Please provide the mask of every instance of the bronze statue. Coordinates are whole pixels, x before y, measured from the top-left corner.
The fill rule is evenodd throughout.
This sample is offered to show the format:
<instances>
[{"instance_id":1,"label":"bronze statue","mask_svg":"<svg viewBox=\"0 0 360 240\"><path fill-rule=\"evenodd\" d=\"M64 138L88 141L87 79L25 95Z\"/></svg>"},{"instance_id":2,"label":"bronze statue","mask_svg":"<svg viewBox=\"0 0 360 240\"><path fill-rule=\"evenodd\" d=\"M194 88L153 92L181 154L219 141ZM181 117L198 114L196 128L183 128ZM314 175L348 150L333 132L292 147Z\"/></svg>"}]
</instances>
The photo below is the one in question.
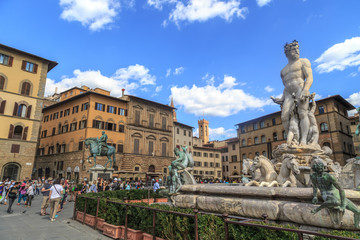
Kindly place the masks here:
<instances>
[{"instance_id":1,"label":"bronze statue","mask_svg":"<svg viewBox=\"0 0 360 240\"><path fill-rule=\"evenodd\" d=\"M354 220L355 228L360 228L359 224L360 216L360 211L355 204L345 197L345 192L333 176L326 172L324 172L324 164L318 156L313 157L312 166L313 173L310 175L313 187L313 196L312 203L314 204L318 203L317 192L319 188L321 195L324 202L318 207L314 208L311 212L314 214L325 208L328 209L333 221L337 224L341 224L343 215L346 208L354 213Z\"/></svg>"},{"instance_id":2,"label":"bronze statue","mask_svg":"<svg viewBox=\"0 0 360 240\"><path fill-rule=\"evenodd\" d=\"M85 145L87 148L90 144L90 154L87 160L90 164L91 162L90 157L94 157L94 167L96 167L96 156L106 156L108 157L108 161L106 163L104 167L106 168L108 163L110 163L110 168L112 168L112 165L116 163L115 151L115 147L108 145L107 144L107 136L103 130L102 132L102 136L99 138L87 138L85 141ZM110 159L112 155L113 159Z\"/></svg>"}]
</instances>

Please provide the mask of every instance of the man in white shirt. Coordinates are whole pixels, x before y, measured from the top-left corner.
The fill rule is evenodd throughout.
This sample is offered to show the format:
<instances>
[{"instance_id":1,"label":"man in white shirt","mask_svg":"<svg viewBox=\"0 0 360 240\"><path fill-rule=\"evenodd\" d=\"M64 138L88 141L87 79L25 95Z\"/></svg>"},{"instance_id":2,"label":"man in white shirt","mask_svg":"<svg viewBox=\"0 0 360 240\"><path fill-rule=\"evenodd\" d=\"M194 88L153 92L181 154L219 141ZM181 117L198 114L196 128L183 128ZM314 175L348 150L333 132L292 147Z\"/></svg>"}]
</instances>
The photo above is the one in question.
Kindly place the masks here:
<instances>
[{"instance_id":1,"label":"man in white shirt","mask_svg":"<svg viewBox=\"0 0 360 240\"><path fill-rule=\"evenodd\" d=\"M50 188L50 194L49 192L50 200L50 205L51 209L50 214L50 219L52 222L56 220L55 219L58 208L62 195L64 192L64 190L61 184L60 183L60 178L54 181L54 185Z\"/></svg>"}]
</instances>

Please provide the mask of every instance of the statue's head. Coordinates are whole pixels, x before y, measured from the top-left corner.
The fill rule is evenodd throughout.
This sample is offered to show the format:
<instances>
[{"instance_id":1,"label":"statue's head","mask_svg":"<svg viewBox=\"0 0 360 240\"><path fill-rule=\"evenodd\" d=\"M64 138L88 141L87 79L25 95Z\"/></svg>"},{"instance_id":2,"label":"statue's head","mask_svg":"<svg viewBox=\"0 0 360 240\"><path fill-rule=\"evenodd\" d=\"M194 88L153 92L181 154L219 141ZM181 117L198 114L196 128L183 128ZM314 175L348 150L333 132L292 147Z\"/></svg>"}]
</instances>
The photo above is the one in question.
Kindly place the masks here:
<instances>
[{"instance_id":1,"label":"statue's head","mask_svg":"<svg viewBox=\"0 0 360 240\"><path fill-rule=\"evenodd\" d=\"M102 131L102 135L106 134L105 133L105 131Z\"/></svg>"},{"instance_id":2,"label":"statue's head","mask_svg":"<svg viewBox=\"0 0 360 240\"><path fill-rule=\"evenodd\" d=\"M299 58L299 46L297 41L295 40L291 43L286 43L284 46L284 50L285 54L288 59L292 59L295 60Z\"/></svg>"},{"instance_id":3,"label":"statue's head","mask_svg":"<svg viewBox=\"0 0 360 240\"><path fill-rule=\"evenodd\" d=\"M325 167L324 163L318 156L314 156L316 157L313 157L312 162L312 166L311 168L314 172L321 173L324 171Z\"/></svg>"},{"instance_id":4,"label":"statue's head","mask_svg":"<svg viewBox=\"0 0 360 240\"><path fill-rule=\"evenodd\" d=\"M176 146L174 149L174 152L177 157L178 156L180 151L179 150Z\"/></svg>"}]
</instances>

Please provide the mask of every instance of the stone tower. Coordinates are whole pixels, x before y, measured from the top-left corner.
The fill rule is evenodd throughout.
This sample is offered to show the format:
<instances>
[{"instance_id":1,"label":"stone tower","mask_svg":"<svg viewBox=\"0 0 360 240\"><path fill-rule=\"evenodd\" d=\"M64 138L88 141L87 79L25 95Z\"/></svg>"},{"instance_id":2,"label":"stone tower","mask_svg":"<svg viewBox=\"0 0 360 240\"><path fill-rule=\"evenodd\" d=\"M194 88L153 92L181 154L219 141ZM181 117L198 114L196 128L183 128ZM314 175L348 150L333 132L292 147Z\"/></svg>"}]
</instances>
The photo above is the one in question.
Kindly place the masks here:
<instances>
[{"instance_id":1,"label":"stone tower","mask_svg":"<svg viewBox=\"0 0 360 240\"><path fill-rule=\"evenodd\" d=\"M173 114L173 121L176 122L177 122L177 118L175 109L172 110ZM174 108L173 97L171 97L171 105L170 106Z\"/></svg>"},{"instance_id":2,"label":"stone tower","mask_svg":"<svg viewBox=\"0 0 360 240\"><path fill-rule=\"evenodd\" d=\"M209 121L203 118L202 120L198 120L199 134L199 138L202 139L203 144L207 144L209 141Z\"/></svg>"}]
</instances>

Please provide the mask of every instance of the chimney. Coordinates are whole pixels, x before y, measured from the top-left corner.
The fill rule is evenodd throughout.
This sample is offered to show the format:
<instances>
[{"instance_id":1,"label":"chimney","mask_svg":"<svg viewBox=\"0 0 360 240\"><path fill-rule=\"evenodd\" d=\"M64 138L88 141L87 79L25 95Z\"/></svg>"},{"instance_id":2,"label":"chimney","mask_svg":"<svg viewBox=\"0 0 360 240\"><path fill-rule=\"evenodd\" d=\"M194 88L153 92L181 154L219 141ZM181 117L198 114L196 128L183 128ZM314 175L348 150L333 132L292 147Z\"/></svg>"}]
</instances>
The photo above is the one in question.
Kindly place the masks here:
<instances>
[{"instance_id":1,"label":"chimney","mask_svg":"<svg viewBox=\"0 0 360 240\"><path fill-rule=\"evenodd\" d=\"M124 95L125 89L123 87L122 92L122 97L124 97Z\"/></svg>"}]
</instances>

